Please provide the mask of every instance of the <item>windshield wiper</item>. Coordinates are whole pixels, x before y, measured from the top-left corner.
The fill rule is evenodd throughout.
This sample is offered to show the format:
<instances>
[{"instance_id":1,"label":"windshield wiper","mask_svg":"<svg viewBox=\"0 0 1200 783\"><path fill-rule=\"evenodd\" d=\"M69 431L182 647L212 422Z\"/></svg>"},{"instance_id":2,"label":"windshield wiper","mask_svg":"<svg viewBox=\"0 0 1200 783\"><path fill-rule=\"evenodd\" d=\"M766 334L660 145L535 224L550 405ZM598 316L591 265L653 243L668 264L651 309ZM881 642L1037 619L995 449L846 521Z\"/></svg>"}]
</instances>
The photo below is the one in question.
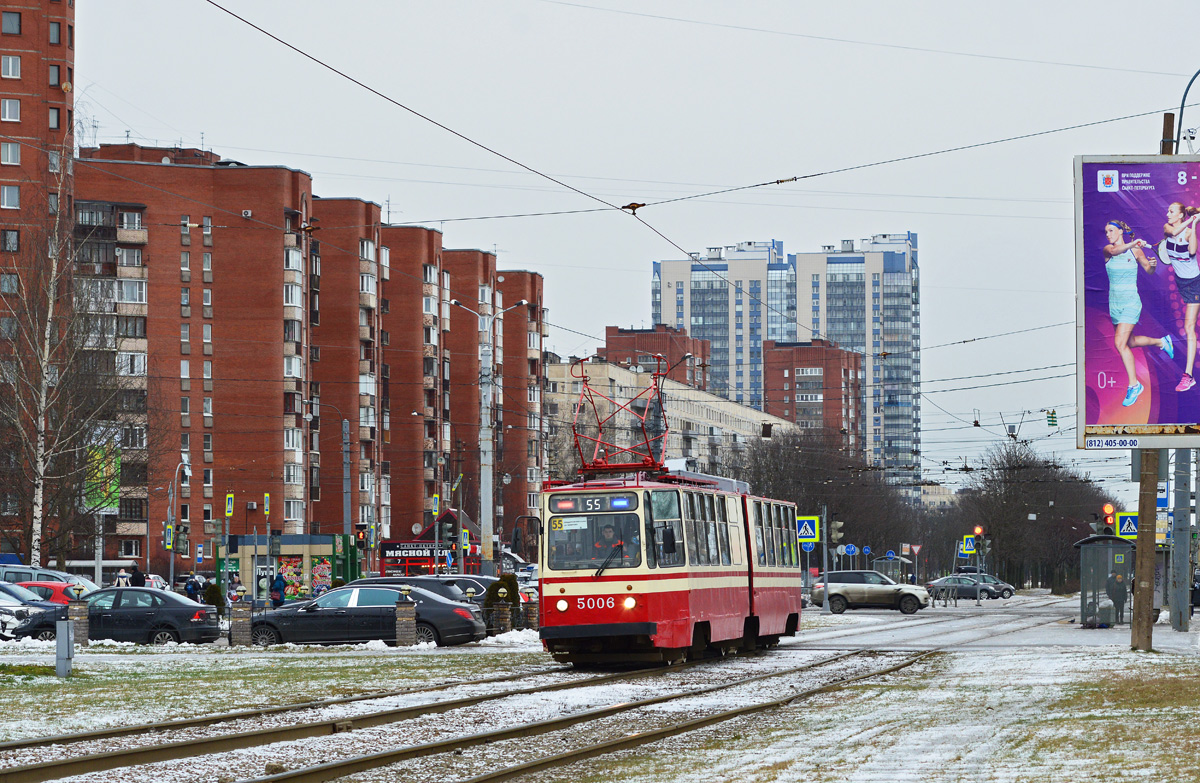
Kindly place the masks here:
<instances>
[{"instance_id":1,"label":"windshield wiper","mask_svg":"<svg viewBox=\"0 0 1200 783\"><path fill-rule=\"evenodd\" d=\"M621 553L623 548L619 546L613 546L609 554L595 573L593 578L598 578L618 553Z\"/></svg>"}]
</instances>

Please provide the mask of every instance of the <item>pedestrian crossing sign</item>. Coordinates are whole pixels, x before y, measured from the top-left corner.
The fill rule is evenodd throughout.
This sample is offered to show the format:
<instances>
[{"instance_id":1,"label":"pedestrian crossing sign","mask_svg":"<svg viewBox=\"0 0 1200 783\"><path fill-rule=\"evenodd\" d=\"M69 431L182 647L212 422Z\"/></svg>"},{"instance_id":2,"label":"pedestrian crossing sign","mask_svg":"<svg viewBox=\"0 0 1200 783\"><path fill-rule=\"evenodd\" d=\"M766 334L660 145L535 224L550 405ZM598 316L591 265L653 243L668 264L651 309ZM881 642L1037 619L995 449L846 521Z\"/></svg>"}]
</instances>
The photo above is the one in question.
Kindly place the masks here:
<instances>
[{"instance_id":1,"label":"pedestrian crossing sign","mask_svg":"<svg viewBox=\"0 0 1200 783\"><path fill-rule=\"evenodd\" d=\"M1130 539L1136 539L1138 530L1138 514L1129 512L1118 512L1115 516L1116 525L1115 534L1120 537Z\"/></svg>"},{"instance_id":2,"label":"pedestrian crossing sign","mask_svg":"<svg viewBox=\"0 0 1200 783\"><path fill-rule=\"evenodd\" d=\"M962 552L966 554L976 554L975 535L965 535L963 538Z\"/></svg>"},{"instance_id":3,"label":"pedestrian crossing sign","mask_svg":"<svg viewBox=\"0 0 1200 783\"><path fill-rule=\"evenodd\" d=\"M798 533L797 540L802 543L807 542L819 542L819 531L820 516L797 516Z\"/></svg>"}]
</instances>

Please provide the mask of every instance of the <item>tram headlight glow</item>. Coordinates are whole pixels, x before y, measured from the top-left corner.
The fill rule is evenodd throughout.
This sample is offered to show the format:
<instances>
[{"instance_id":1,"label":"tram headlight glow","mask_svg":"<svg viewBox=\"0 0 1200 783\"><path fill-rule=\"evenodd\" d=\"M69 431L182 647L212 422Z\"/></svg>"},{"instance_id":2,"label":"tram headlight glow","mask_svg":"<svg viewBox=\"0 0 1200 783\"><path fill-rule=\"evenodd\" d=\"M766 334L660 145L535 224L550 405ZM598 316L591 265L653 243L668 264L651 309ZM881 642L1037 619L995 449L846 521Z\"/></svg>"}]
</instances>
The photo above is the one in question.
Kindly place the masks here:
<instances>
[{"instance_id":1,"label":"tram headlight glow","mask_svg":"<svg viewBox=\"0 0 1200 783\"><path fill-rule=\"evenodd\" d=\"M630 610L636 607L636 600L633 596L629 596L624 599L623 605L625 609Z\"/></svg>"},{"instance_id":2,"label":"tram headlight glow","mask_svg":"<svg viewBox=\"0 0 1200 783\"><path fill-rule=\"evenodd\" d=\"M561 612L566 612L569 606L568 600L564 599L559 599L556 604L556 608Z\"/></svg>"}]
</instances>

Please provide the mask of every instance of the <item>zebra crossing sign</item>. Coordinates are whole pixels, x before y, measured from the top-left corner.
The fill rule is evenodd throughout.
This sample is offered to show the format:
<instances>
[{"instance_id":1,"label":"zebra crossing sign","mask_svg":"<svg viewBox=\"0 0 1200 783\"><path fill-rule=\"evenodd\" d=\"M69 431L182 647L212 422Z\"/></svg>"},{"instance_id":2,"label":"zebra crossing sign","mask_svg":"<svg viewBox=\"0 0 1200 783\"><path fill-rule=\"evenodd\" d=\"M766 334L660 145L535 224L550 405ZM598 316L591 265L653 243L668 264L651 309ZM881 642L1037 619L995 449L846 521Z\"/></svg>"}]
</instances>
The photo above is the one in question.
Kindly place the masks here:
<instances>
[{"instance_id":1,"label":"zebra crossing sign","mask_svg":"<svg viewBox=\"0 0 1200 783\"><path fill-rule=\"evenodd\" d=\"M1138 528L1138 516L1136 513L1124 512L1119 512L1115 514L1116 528L1113 533L1120 537L1130 539L1136 539Z\"/></svg>"},{"instance_id":2,"label":"zebra crossing sign","mask_svg":"<svg viewBox=\"0 0 1200 783\"><path fill-rule=\"evenodd\" d=\"M797 540L802 543L807 542L811 542L815 543L819 541L819 536L820 516L798 516L797 521L798 531Z\"/></svg>"}]
</instances>

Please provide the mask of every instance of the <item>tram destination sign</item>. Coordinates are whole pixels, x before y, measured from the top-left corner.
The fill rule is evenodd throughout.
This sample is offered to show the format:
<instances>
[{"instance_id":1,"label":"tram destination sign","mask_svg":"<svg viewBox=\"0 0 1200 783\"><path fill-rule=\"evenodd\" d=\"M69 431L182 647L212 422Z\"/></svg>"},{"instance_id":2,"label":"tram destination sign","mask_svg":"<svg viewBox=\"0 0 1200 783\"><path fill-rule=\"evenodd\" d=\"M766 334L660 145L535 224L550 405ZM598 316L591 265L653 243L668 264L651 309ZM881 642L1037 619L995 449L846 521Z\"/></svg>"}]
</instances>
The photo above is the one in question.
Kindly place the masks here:
<instances>
[{"instance_id":1,"label":"tram destination sign","mask_svg":"<svg viewBox=\"0 0 1200 783\"><path fill-rule=\"evenodd\" d=\"M629 492L603 493L581 495L552 495L549 501L549 509L552 514L579 513L628 512L638 508L638 498L636 493Z\"/></svg>"}]
</instances>

